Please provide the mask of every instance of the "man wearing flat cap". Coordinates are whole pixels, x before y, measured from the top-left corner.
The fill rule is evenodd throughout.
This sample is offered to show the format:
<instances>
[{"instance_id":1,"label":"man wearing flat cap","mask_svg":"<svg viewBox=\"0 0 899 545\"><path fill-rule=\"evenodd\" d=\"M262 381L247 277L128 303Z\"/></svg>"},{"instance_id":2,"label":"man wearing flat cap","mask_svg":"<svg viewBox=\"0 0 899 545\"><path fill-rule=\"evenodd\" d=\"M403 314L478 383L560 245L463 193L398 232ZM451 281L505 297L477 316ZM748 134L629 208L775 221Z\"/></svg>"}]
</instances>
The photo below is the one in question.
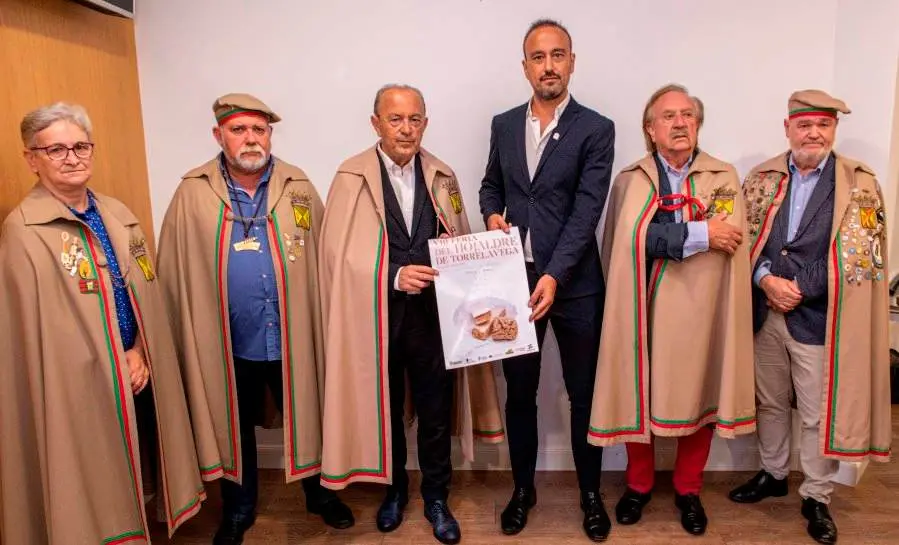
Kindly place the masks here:
<instances>
[{"instance_id":1,"label":"man wearing flat cap","mask_svg":"<svg viewBox=\"0 0 899 545\"><path fill-rule=\"evenodd\" d=\"M844 103L817 89L794 92L788 103L788 118L783 122L791 149L754 168L743 185L749 228L750 257L753 270L753 315L759 443L762 469L753 479L729 493L733 502L754 503L770 496L786 496L789 467L792 397L800 418L801 465L805 478L799 490L809 535L820 543L836 543L838 534L828 508L839 461L889 461L891 436L889 374L887 229L885 225L883 195L871 168L832 151L839 115L851 113Z\"/></svg>"},{"instance_id":2,"label":"man wearing flat cap","mask_svg":"<svg viewBox=\"0 0 899 545\"><path fill-rule=\"evenodd\" d=\"M178 346L202 477L208 481L222 477L223 518L213 544L241 544L243 534L254 522L258 491L255 425L261 424L266 388L283 415L285 475L287 482L302 480L308 511L320 514L328 525L342 529L354 524L352 512L332 492L320 486L322 419L323 343L316 255L324 204L304 171L271 155L272 124L281 118L257 98L244 94L230 94L218 98L212 106L217 123L212 132L222 151L215 158L185 174L172 200L162 226L159 248L159 267Z\"/></svg>"}]
</instances>

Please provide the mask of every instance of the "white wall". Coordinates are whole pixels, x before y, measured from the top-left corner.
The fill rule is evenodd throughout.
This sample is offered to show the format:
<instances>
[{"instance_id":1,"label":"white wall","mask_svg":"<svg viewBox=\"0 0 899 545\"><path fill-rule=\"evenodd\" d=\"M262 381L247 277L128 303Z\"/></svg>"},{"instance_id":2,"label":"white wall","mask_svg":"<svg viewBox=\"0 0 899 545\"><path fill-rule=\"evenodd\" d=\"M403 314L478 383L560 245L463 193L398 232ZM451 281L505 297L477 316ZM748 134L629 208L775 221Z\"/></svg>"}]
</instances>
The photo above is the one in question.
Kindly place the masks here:
<instances>
[{"instance_id":1,"label":"white wall","mask_svg":"<svg viewBox=\"0 0 899 545\"><path fill-rule=\"evenodd\" d=\"M897 194L897 180L891 176L890 165L891 140L895 138L893 134L893 112L896 107L897 62L899 58L899 2L892 0L877 0L861 2L854 0L838 0L835 35L833 92L848 103L853 112L840 125L838 136L840 140L839 149L868 163L880 177L888 212L893 217ZM891 268L895 271L899 270L899 261L894 259Z\"/></svg>"},{"instance_id":2,"label":"white wall","mask_svg":"<svg viewBox=\"0 0 899 545\"><path fill-rule=\"evenodd\" d=\"M327 2L285 0L149 0L138 3L136 19L137 45L154 217L157 230L182 173L212 157L217 150L210 133L213 100L222 93L243 91L258 95L285 119L275 127L274 153L304 168L324 197L338 163L375 142L368 120L375 91L385 82L407 82L423 89L431 122L423 144L457 170L473 225L481 227L476 196L486 159L491 116L528 100L531 91L520 68L522 33L533 19L548 16L561 20L573 34L577 64L571 87L576 99L613 119L617 125L616 171L643 155L640 118L644 102L655 88L674 80L686 85L706 103L707 113L700 144L709 152L736 165L740 173L785 148L782 125L788 95L795 89L817 87L829 90L849 103L854 113L840 122L841 149L867 162L885 176L888 168L899 37L899 3L892 0L757 0L753 2L694 0L688 2L628 1L556 1L551 7L538 0L457 0L453 2L332 0ZM547 343L540 394L541 468L571 468L565 400L555 343ZM750 439L714 447L711 467L755 467L754 446ZM484 464L501 467L507 463L502 452L484 452ZM622 467L621 449L606 454L607 467ZM895 182L884 183L889 204L896 202Z\"/></svg>"}]
</instances>

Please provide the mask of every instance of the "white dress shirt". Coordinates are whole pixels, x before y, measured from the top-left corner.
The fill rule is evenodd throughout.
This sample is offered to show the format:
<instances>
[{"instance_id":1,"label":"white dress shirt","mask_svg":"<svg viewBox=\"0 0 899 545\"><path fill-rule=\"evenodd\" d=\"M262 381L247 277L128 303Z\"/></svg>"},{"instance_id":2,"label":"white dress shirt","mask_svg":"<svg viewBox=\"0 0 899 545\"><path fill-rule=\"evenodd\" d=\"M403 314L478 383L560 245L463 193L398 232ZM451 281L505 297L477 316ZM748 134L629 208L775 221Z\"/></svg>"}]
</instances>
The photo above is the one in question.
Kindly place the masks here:
<instances>
[{"instance_id":1,"label":"white dress shirt","mask_svg":"<svg viewBox=\"0 0 899 545\"><path fill-rule=\"evenodd\" d=\"M532 182L541 158L551 136L558 125L559 120L570 101L571 97L570 92L556 108L553 118L541 132L541 123L539 118L533 115L531 107L533 100L529 101L526 116L526 123L525 130L527 143L526 148L527 163L530 180ZM525 237L523 250L525 261L534 262L532 253L529 229Z\"/></svg>"},{"instance_id":2,"label":"white dress shirt","mask_svg":"<svg viewBox=\"0 0 899 545\"><path fill-rule=\"evenodd\" d=\"M392 187L397 198L408 233L411 235L412 222L415 194L415 163L417 159L415 155L405 166L398 166L381 148L379 143L377 149L383 161Z\"/></svg>"},{"instance_id":3,"label":"white dress shirt","mask_svg":"<svg viewBox=\"0 0 899 545\"><path fill-rule=\"evenodd\" d=\"M412 226L415 194L415 163L418 157L414 156L403 168L396 164L382 149L379 143L376 149L384 163L390 182L402 212L404 222L410 235ZM399 291L399 278L403 267L399 267L393 283L394 290Z\"/></svg>"}]
</instances>

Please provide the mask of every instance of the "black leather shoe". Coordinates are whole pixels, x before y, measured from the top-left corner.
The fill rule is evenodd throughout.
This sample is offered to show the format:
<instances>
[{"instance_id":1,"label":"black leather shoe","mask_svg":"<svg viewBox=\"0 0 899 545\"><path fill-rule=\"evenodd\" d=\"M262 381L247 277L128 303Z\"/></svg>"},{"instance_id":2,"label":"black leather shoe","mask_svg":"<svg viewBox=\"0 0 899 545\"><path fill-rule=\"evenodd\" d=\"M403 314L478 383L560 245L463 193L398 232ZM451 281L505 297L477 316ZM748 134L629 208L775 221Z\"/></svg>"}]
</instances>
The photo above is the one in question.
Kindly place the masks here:
<instances>
[{"instance_id":1,"label":"black leather shoe","mask_svg":"<svg viewBox=\"0 0 899 545\"><path fill-rule=\"evenodd\" d=\"M512 497L503 511L501 515L501 528L503 533L507 535L514 535L519 533L523 530L527 523L528 512L536 503L536 490L532 487L528 488L524 487L514 489Z\"/></svg>"},{"instance_id":2,"label":"black leather shoe","mask_svg":"<svg viewBox=\"0 0 899 545\"><path fill-rule=\"evenodd\" d=\"M377 528L382 532L390 532L399 527L403 520L403 511L408 501L408 496L395 492L389 492L385 498L377 513L376 520Z\"/></svg>"},{"instance_id":3,"label":"black leather shoe","mask_svg":"<svg viewBox=\"0 0 899 545\"><path fill-rule=\"evenodd\" d=\"M228 517L224 517L213 539L213 545L239 545L243 543L243 534L255 523L255 515L245 519L235 519Z\"/></svg>"},{"instance_id":4,"label":"black leather shoe","mask_svg":"<svg viewBox=\"0 0 899 545\"><path fill-rule=\"evenodd\" d=\"M767 497L785 497L788 493L787 479L776 479L771 474L766 471L762 470L746 483L732 490L729 494L729 498L733 501L739 503L756 503Z\"/></svg>"},{"instance_id":5,"label":"black leather shoe","mask_svg":"<svg viewBox=\"0 0 899 545\"><path fill-rule=\"evenodd\" d=\"M457 521L453 516L444 500L427 501L424 507L424 514L426 518L431 524L433 528L433 534L436 539L442 543L448 545L454 545L459 543L461 539L461 530Z\"/></svg>"},{"instance_id":6,"label":"black leather shoe","mask_svg":"<svg viewBox=\"0 0 899 545\"><path fill-rule=\"evenodd\" d=\"M310 513L320 515L324 522L326 524L337 529L344 529L352 527L356 521L350 508L335 496L327 500L316 504L307 504L307 511Z\"/></svg>"},{"instance_id":7,"label":"black leather shoe","mask_svg":"<svg viewBox=\"0 0 899 545\"><path fill-rule=\"evenodd\" d=\"M640 493L633 490L634 489L627 488L624 494L621 498L616 506L616 516L617 522L623 525L631 525L636 523L641 519L643 507L651 500L651 493Z\"/></svg>"},{"instance_id":8,"label":"black leather shoe","mask_svg":"<svg viewBox=\"0 0 899 545\"><path fill-rule=\"evenodd\" d=\"M583 527L587 536L593 541L600 542L605 541L608 537L611 527L611 521L604 507L600 494L597 492L581 492L581 507L584 513Z\"/></svg>"},{"instance_id":9,"label":"black leather shoe","mask_svg":"<svg viewBox=\"0 0 899 545\"><path fill-rule=\"evenodd\" d=\"M837 528L829 513L828 506L811 498L804 498L802 501L802 506L801 510L802 514L808 521L807 531L812 538L819 543L829 545L837 542Z\"/></svg>"},{"instance_id":10,"label":"black leather shoe","mask_svg":"<svg viewBox=\"0 0 899 545\"><path fill-rule=\"evenodd\" d=\"M689 533L693 535L701 535L705 533L707 526L708 520L699 496L695 494L691 494L683 495L675 494L675 505L681 512L681 523L683 528Z\"/></svg>"}]
</instances>

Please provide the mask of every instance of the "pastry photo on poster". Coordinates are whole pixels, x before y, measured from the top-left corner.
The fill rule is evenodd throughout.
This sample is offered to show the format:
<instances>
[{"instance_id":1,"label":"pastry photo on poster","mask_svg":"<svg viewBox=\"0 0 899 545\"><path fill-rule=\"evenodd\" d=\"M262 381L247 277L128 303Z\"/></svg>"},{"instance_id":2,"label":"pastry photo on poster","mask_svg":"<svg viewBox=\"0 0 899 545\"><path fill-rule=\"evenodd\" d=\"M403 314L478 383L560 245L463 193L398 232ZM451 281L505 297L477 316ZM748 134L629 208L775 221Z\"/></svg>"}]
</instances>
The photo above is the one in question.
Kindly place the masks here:
<instances>
[{"instance_id":1,"label":"pastry photo on poster","mask_svg":"<svg viewBox=\"0 0 899 545\"><path fill-rule=\"evenodd\" d=\"M519 230L513 229L508 234L498 230L456 237L430 240L429 247L432 265L439 273L434 282L436 291L442 340L446 365L448 369L480 364L536 352L538 348L535 327L529 320L531 310L528 306L529 291Z\"/></svg>"}]
</instances>

